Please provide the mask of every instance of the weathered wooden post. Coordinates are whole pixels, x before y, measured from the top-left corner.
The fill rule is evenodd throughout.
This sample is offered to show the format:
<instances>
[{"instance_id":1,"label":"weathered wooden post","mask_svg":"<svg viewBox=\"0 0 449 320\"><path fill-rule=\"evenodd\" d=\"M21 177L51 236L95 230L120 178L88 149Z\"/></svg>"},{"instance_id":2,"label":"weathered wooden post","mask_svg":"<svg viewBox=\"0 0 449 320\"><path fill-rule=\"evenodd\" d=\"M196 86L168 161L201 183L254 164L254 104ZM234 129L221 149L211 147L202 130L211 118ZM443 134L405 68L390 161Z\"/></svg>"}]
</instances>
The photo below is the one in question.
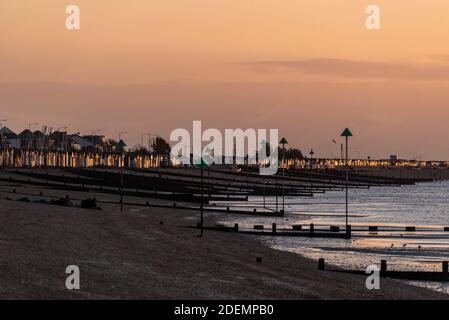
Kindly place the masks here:
<instances>
[{"instance_id":1,"label":"weathered wooden post","mask_svg":"<svg viewBox=\"0 0 449 320\"><path fill-rule=\"evenodd\" d=\"M325 259L323 258L319 258L318 263L318 269L321 270L325 270Z\"/></svg>"},{"instance_id":2,"label":"weathered wooden post","mask_svg":"<svg viewBox=\"0 0 449 320\"><path fill-rule=\"evenodd\" d=\"M239 232L239 226L236 222L234 225L234 230L235 232Z\"/></svg>"},{"instance_id":3,"label":"weathered wooden post","mask_svg":"<svg viewBox=\"0 0 449 320\"><path fill-rule=\"evenodd\" d=\"M310 233L313 234L314 232L314 225L312 222L310 225Z\"/></svg>"},{"instance_id":4,"label":"weathered wooden post","mask_svg":"<svg viewBox=\"0 0 449 320\"><path fill-rule=\"evenodd\" d=\"M442 264L442 272L446 274L448 274L449 270L449 268L448 261L443 261Z\"/></svg>"},{"instance_id":5,"label":"weathered wooden post","mask_svg":"<svg viewBox=\"0 0 449 320\"><path fill-rule=\"evenodd\" d=\"M387 264L386 260L381 260L381 271L380 269L381 275L385 275L387 271Z\"/></svg>"},{"instance_id":6,"label":"weathered wooden post","mask_svg":"<svg viewBox=\"0 0 449 320\"><path fill-rule=\"evenodd\" d=\"M276 223L272 223L272 233L275 234L276 234Z\"/></svg>"}]
</instances>

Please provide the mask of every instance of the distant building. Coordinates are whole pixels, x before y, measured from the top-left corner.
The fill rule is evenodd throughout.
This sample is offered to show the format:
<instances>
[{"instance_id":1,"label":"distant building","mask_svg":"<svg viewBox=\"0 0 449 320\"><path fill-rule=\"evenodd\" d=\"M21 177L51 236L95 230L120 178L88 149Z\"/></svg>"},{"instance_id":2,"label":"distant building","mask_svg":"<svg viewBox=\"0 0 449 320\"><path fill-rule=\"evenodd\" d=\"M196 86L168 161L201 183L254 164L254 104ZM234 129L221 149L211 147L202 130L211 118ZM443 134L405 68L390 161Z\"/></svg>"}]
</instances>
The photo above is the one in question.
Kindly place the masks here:
<instances>
[{"instance_id":1,"label":"distant building","mask_svg":"<svg viewBox=\"0 0 449 320\"><path fill-rule=\"evenodd\" d=\"M390 155L390 162L393 163L397 162L398 160L398 155Z\"/></svg>"},{"instance_id":2,"label":"distant building","mask_svg":"<svg viewBox=\"0 0 449 320\"><path fill-rule=\"evenodd\" d=\"M0 131L0 144L2 148L7 147L17 149L21 148L20 147L20 140L17 134L13 132L13 131L6 127L3 127Z\"/></svg>"},{"instance_id":3,"label":"distant building","mask_svg":"<svg viewBox=\"0 0 449 320\"><path fill-rule=\"evenodd\" d=\"M83 136L82 138L92 144L96 150L97 151L104 151L106 148L106 143L105 136L101 135L85 135L87 136Z\"/></svg>"},{"instance_id":4,"label":"distant building","mask_svg":"<svg viewBox=\"0 0 449 320\"><path fill-rule=\"evenodd\" d=\"M18 137L20 141L20 148L23 149L30 149L32 148L33 138L33 134L30 130L26 129L25 130L21 132L18 136Z\"/></svg>"},{"instance_id":5,"label":"distant building","mask_svg":"<svg viewBox=\"0 0 449 320\"><path fill-rule=\"evenodd\" d=\"M72 150L79 151L92 149L95 147L94 144L93 144L86 139L82 137L78 134L74 134L69 136L70 145Z\"/></svg>"},{"instance_id":6,"label":"distant building","mask_svg":"<svg viewBox=\"0 0 449 320\"><path fill-rule=\"evenodd\" d=\"M37 150L43 150L47 144L47 136L42 132L38 130L33 132L32 133L32 141L31 148Z\"/></svg>"},{"instance_id":7,"label":"distant building","mask_svg":"<svg viewBox=\"0 0 449 320\"><path fill-rule=\"evenodd\" d=\"M48 138L48 147L50 150L61 151L66 150L68 147L68 142L69 144L67 133L65 132L60 131L56 131L52 133L51 133Z\"/></svg>"}]
</instances>

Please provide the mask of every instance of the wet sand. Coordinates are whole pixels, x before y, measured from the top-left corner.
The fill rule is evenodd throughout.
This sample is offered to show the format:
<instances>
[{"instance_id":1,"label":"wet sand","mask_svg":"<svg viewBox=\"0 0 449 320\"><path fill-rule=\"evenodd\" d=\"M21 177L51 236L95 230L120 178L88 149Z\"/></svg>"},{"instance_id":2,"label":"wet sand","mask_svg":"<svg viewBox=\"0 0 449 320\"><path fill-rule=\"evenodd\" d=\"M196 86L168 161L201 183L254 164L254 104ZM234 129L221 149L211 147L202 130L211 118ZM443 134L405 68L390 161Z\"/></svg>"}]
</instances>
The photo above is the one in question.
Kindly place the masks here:
<instances>
[{"instance_id":1,"label":"wet sand","mask_svg":"<svg viewBox=\"0 0 449 320\"><path fill-rule=\"evenodd\" d=\"M6 196L20 198L0 192L0 298L5 299L242 299L446 299L445 295L422 288L413 287L391 280L382 279L381 290L369 291L365 288L365 277L346 274L318 271L316 262L304 258L296 254L274 250L264 245L254 236L206 231L204 239L198 237L198 230L184 227L196 225L199 212L159 208L125 207L125 213L120 213L118 205L102 204L103 211L6 200ZM71 292L65 288L65 270L68 265L78 265L81 272L81 290ZM208 213L206 223L211 223L220 217ZM80 197L88 197L93 195L78 193ZM256 257L261 257L263 262L256 262Z\"/></svg>"}]
</instances>

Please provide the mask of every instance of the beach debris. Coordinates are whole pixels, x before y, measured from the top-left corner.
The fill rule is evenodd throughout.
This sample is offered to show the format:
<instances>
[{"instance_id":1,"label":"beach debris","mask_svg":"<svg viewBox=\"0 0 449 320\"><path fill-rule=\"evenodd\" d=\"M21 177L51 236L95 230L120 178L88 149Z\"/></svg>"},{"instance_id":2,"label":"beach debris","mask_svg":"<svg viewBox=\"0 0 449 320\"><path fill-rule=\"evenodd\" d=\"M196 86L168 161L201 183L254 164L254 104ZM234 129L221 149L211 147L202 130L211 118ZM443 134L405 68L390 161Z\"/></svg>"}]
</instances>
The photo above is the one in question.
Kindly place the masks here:
<instances>
[{"instance_id":1,"label":"beach debris","mask_svg":"<svg viewBox=\"0 0 449 320\"><path fill-rule=\"evenodd\" d=\"M50 202L50 204L55 205L63 206L68 207L74 207L73 203L68 199L64 198L54 200L53 198Z\"/></svg>"},{"instance_id":2,"label":"beach debris","mask_svg":"<svg viewBox=\"0 0 449 320\"><path fill-rule=\"evenodd\" d=\"M81 201L81 207L87 209L98 209L96 201L96 198L88 198L86 199Z\"/></svg>"},{"instance_id":3,"label":"beach debris","mask_svg":"<svg viewBox=\"0 0 449 320\"><path fill-rule=\"evenodd\" d=\"M44 199L40 199L32 201L33 203L44 204L49 204L49 202Z\"/></svg>"}]
</instances>

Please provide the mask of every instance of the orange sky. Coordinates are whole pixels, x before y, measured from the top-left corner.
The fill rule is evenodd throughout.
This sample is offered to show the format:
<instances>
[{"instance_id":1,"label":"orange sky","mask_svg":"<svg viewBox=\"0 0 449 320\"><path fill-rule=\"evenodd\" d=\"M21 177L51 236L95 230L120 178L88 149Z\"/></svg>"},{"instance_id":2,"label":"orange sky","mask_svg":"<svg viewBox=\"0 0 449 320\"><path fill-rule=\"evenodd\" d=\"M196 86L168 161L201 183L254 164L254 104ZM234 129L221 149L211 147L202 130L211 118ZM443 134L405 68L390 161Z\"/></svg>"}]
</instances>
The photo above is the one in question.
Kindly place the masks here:
<instances>
[{"instance_id":1,"label":"orange sky","mask_svg":"<svg viewBox=\"0 0 449 320\"><path fill-rule=\"evenodd\" d=\"M262 0L240 1L218 0L70 0L0 0L0 119L8 118L7 125L16 131L34 121L56 127L69 126L69 130L87 132L99 128L106 134L115 137L119 131L129 131L128 138L132 144L139 142L141 132L152 132L167 137L172 129L179 127L191 128L191 120L203 120L205 126L223 128L279 128L291 144L307 150L313 147L318 156L338 155L338 149L330 142L348 125L355 133L351 156L387 157L391 152L407 158L449 159L449 144L446 140L449 115L449 3L445 0L346 1L326 0ZM81 8L81 31L65 30L65 6L76 3ZM368 4L377 4L381 10L381 30L371 31L364 28L365 9Z\"/></svg>"}]
</instances>

